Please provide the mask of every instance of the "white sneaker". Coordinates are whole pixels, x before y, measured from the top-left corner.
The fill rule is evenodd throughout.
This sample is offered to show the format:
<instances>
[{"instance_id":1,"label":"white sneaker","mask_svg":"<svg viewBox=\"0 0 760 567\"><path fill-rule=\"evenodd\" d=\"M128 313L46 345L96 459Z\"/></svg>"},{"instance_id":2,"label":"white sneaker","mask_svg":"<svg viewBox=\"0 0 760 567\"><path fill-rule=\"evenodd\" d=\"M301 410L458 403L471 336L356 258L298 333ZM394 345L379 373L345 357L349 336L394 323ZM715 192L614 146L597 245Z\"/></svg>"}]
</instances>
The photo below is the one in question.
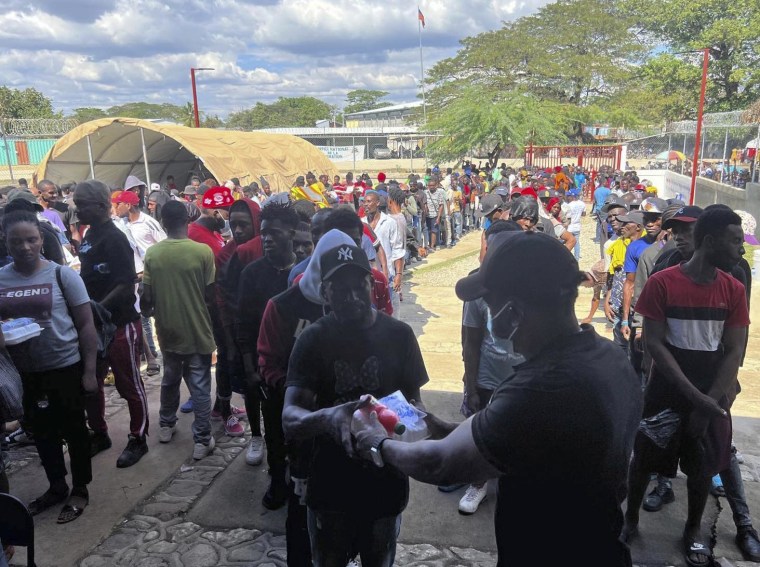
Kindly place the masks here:
<instances>
[{"instance_id":1,"label":"white sneaker","mask_svg":"<svg viewBox=\"0 0 760 567\"><path fill-rule=\"evenodd\" d=\"M193 460L199 460L207 456L213 452L215 445L215 441L214 437L211 437L207 445L200 443L194 443Z\"/></svg>"},{"instance_id":2,"label":"white sneaker","mask_svg":"<svg viewBox=\"0 0 760 567\"><path fill-rule=\"evenodd\" d=\"M259 436L253 436L246 451L245 460L248 465L255 466L260 465L263 460L263 448L264 446L263 437Z\"/></svg>"},{"instance_id":3,"label":"white sneaker","mask_svg":"<svg viewBox=\"0 0 760 567\"><path fill-rule=\"evenodd\" d=\"M171 440L176 430L176 426L161 426L159 432L159 443L169 443Z\"/></svg>"},{"instance_id":4,"label":"white sneaker","mask_svg":"<svg viewBox=\"0 0 760 567\"><path fill-rule=\"evenodd\" d=\"M481 502L485 500L487 496L487 483L480 487L474 485L470 485L467 489L464 495L460 500L458 509L460 514L467 515L475 514Z\"/></svg>"}]
</instances>

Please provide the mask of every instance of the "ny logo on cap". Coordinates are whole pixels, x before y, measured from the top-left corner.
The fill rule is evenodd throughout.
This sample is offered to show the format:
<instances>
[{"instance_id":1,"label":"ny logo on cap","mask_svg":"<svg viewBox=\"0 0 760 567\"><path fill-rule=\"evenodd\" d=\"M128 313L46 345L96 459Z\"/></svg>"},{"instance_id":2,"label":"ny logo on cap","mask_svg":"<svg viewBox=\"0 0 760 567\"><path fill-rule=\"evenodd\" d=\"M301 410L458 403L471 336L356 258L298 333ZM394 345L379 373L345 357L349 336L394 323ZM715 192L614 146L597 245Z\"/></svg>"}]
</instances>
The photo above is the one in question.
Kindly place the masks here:
<instances>
[{"instance_id":1,"label":"ny logo on cap","mask_svg":"<svg viewBox=\"0 0 760 567\"><path fill-rule=\"evenodd\" d=\"M345 248L341 248L338 252L338 260L340 261L344 261L353 260L352 254L352 250L350 248L346 247Z\"/></svg>"},{"instance_id":2,"label":"ny logo on cap","mask_svg":"<svg viewBox=\"0 0 760 567\"><path fill-rule=\"evenodd\" d=\"M676 215L680 215L684 213L684 209L683 207L679 209L676 213Z\"/></svg>"}]
</instances>

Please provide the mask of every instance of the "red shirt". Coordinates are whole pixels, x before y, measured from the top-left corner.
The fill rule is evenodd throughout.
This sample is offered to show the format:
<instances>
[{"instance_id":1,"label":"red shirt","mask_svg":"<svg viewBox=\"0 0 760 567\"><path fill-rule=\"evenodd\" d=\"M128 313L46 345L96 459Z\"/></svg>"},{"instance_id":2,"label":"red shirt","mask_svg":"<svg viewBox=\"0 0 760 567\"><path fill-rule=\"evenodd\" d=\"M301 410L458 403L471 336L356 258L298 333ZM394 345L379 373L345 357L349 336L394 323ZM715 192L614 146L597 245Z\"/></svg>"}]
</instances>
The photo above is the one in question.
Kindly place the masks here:
<instances>
[{"instance_id":1,"label":"red shirt","mask_svg":"<svg viewBox=\"0 0 760 567\"><path fill-rule=\"evenodd\" d=\"M224 245L224 242L220 234L205 227L195 222L188 224L188 237L192 240L199 243L208 245L211 249L215 256L220 252Z\"/></svg>"}]
</instances>

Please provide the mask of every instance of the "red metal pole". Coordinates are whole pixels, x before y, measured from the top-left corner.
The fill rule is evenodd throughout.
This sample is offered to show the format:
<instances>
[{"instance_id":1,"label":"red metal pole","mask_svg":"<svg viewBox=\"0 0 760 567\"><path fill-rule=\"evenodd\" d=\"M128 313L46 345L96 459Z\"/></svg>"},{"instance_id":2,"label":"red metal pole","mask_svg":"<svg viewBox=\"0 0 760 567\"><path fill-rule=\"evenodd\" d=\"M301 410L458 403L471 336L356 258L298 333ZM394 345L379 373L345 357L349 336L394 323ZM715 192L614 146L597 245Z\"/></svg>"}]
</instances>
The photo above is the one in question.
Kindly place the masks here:
<instances>
[{"instance_id":1,"label":"red metal pole","mask_svg":"<svg viewBox=\"0 0 760 567\"><path fill-rule=\"evenodd\" d=\"M197 96L196 87L195 72L195 68L191 68L190 70L192 89L193 101L193 105L194 123L196 128L200 127L199 117Z\"/></svg>"},{"instance_id":2,"label":"red metal pole","mask_svg":"<svg viewBox=\"0 0 760 567\"><path fill-rule=\"evenodd\" d=\"M689 204L694 205L695 199L696 179L698 174L699 168L700 148L705 99L709 57L709 47L703 50L703 66L698 114L694 153L692 171Z\"/></svg>"}]
</instances>

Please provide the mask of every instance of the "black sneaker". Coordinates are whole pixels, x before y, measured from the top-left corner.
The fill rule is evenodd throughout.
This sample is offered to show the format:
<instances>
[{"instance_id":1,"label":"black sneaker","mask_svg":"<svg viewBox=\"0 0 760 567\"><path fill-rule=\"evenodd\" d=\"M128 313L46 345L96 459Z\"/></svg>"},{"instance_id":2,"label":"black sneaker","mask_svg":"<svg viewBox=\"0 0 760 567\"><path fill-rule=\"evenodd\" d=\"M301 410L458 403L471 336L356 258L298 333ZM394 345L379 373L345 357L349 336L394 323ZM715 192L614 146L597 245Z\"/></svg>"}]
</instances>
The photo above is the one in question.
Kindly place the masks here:
<instances>
[{"instance_id":1,"label":"black sneaker","mask_svg":"<svg viewBox=\"0 0 760 567\"><path fill-rule=\"evenodd\" d=\"M277 480L273 479L270 483L270 485L262 499L262 503L264 507L270 510L276 510L284 506L288 498L288 488L286 484L283 480Z\"/></svg>"},{"instance_id":2,"label":"black sneaker","mask_svg":"<svg viewBox=\"0 0 760 567\"><path fill-rule=\"evenodd\" d=\"M141 437L137 437L130 434L128 437L129 441L126 447L117 460L117 468L126 468L135 464L148 452L148 448L145 436Z\"/></svg>"},{"instance_id":3,"label":"black sneaker","mask_svg":"<svg viewBox=\"0 0 760 567\"><path fill-rule=\"evenodd\" d=\"M760 540L757 533L752 526L743 526L738 529L735 541L740 549L745 560L756 562L760 562Z\"/></svg>"},{"instance_id":4,"label":"black sneaker","mask_svg":"<svg viewBox=\"0 0 760 567\"><path fill-rule=\"evenodd\" d=\"M650 512L655 512L660 510L666 504L674 502L675 498L671 483L668 479L659 479L656 486L645 499L643 505L643 509Z\"/></svg>"},{"instance_id":5,"label":"black sneaker","mask_svg":"<svg viewBox=\"0 0 760 567\"><path fill-rule=\"evenodd\" d=\"M91 457L93 457L99 453L106 450L110 449L112 446L112 442L108 434L109 433L97 433L91 431L90 433Z\"/></svg>"}]
</instances>

